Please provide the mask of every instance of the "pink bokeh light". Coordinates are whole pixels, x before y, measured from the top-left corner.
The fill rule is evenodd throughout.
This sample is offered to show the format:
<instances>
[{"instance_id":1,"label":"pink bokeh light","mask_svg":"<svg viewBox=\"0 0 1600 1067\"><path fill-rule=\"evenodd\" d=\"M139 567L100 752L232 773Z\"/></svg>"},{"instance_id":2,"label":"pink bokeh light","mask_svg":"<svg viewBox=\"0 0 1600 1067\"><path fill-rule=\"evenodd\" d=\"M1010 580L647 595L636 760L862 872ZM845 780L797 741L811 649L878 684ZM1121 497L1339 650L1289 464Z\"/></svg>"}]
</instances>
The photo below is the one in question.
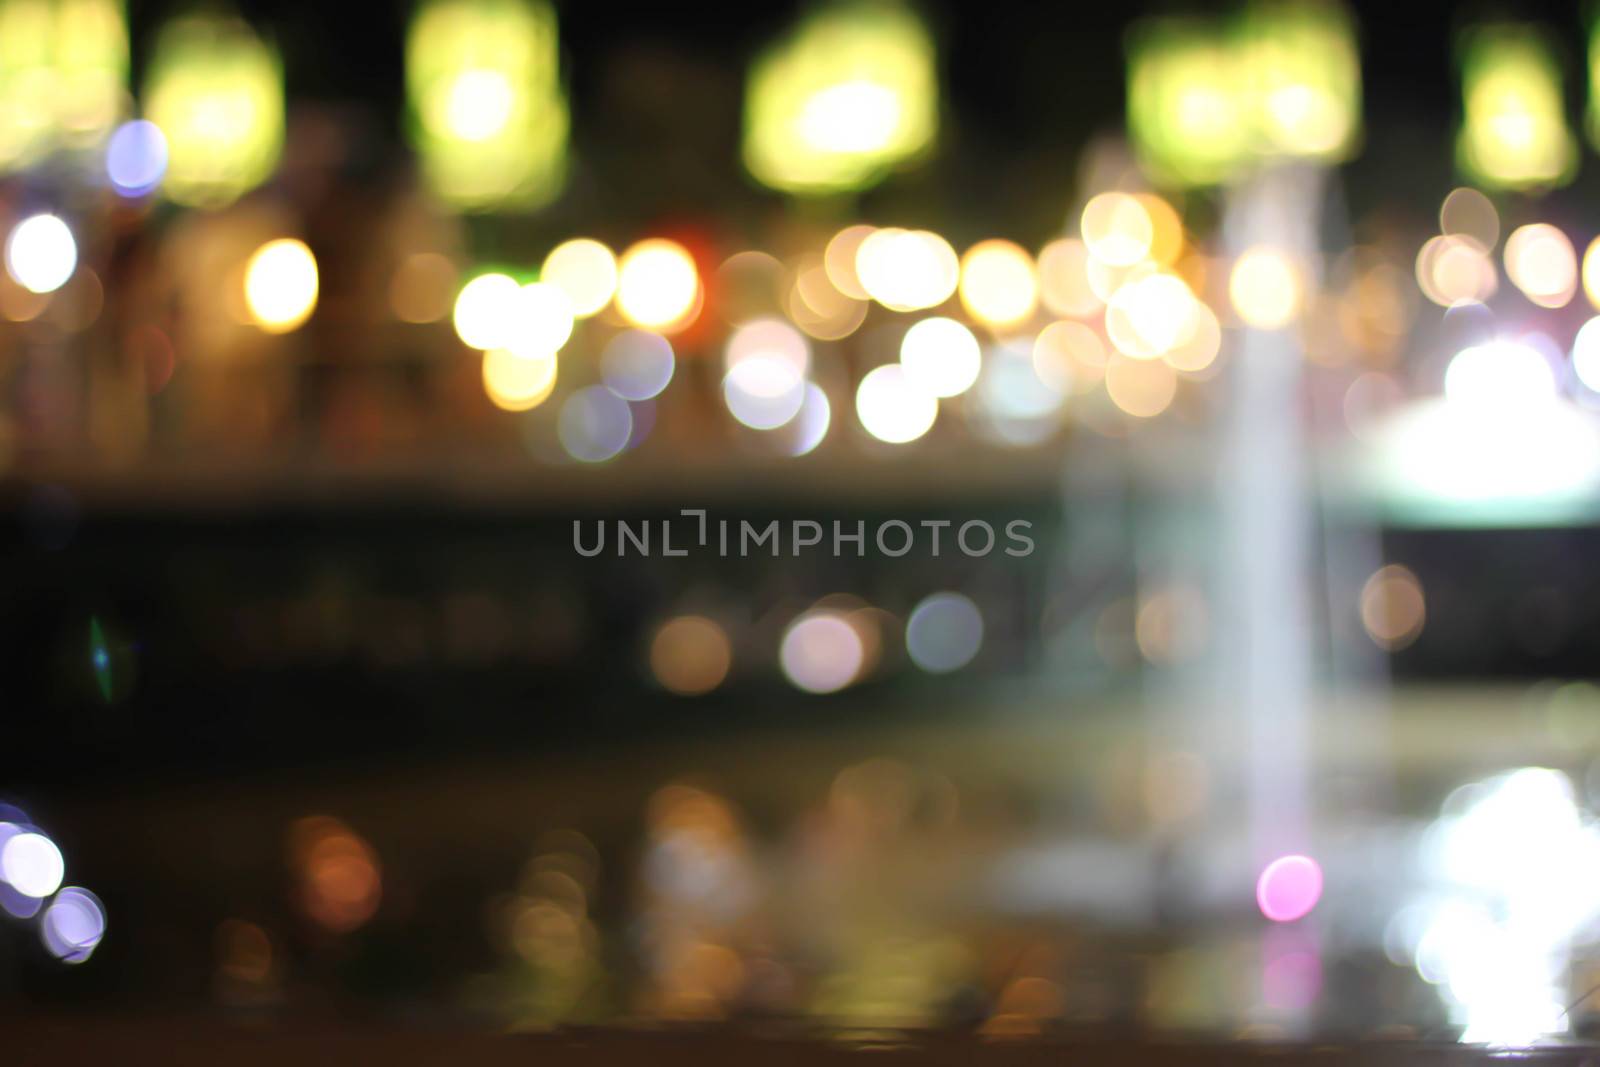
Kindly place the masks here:
<instances>
[{"instance_id":1,"label":"pink bokeh light","mask_svg":"<svg viewBox=\"0 0 1600 1067\"><path fill-rule=\"evenodd\" d=\"M1292 922L1310 913L1319 901L1323 887L1323 873L1316 861L1305 855L1289 855L1278 858L1267 865L1260 874L1256 889L1257 902L1261 912L1267 919L1277 922Z\"/></svg>"}]
</instances>

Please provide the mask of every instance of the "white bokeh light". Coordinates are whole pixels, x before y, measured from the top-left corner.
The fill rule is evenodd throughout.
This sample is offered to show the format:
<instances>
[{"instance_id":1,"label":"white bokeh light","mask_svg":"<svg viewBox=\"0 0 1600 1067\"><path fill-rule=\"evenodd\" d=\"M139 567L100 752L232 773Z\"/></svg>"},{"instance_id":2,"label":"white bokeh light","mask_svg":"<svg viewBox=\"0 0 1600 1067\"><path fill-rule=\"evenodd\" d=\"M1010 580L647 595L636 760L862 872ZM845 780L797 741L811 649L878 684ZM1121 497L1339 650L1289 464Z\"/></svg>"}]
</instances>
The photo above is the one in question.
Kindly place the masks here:
<instances>
[{"instance_id":1,"label":"white bokeh light","mask_svg":"<svg viewBox=\"0 0 1600 1067\"><path fill-rule=\"evenodd\" d=\"M914 381L904 367L898 364L887 364L870 371L859 384L856 395L856 410L862 426L876 439L893 444L907 443L922 437L933 426L938 414L938 400Z\"/></svg>"},{"instance_id":2,"label":"white bokeh light","mask_svg":"<svg viewBox=\"0 0 1600 1067\"><path fill-rule=\"evenodd\" d=\"M0 850L0 876L11 888L25 896L37 898L49 897L60 887L65 873L64 859L58 847L46 836L37 832L26 831L10 836Z\"/></svg>"},{"instance_id":3,"label":"white bokeh light","mask_svg":"<svg viewBox=\"0 0 1600 1067\"><path fill-rule=\"evenodd\" d=\"M42 294L56 291L72 276L77 264L78 249L71 230L63 220L52 214L38 214L22 220L12 230L5 244L5 269L17 283L32 292Z\"/></svg>"}]
</instances>

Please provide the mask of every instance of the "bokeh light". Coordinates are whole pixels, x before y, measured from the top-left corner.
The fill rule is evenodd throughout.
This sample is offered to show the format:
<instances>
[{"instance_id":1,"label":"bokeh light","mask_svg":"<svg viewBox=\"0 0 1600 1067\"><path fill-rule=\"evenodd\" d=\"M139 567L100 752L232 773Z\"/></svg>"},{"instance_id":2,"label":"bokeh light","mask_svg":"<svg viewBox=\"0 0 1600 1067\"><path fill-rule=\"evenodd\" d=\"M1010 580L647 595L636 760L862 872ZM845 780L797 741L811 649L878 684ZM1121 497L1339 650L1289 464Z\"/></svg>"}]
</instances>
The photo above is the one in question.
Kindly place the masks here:
<instances>
[{"instance_id":1,"label":"bokeh light","mask_svg":"<svg viewBox=\"0 0 1600 1067\"><path fill-rule=\"evenodd\" d=\"M920 386L935 397L954 397L964 392L976 382L981 364L981 350L978 340L967 327L949 318L933 317L916 322L906 333L900 346L900 361L909 376Z\"/></svg>"},{"instance_id":2,"label":"bokeh light","mask_svg":"<svg viewBox=\"0 0 1600 1067\"><path fill-rule=\"evenodd\" d=\"M868 300L871 296L862 285L856 270L857 255L861 244L875 231L873 225L857 224L843 228L829 240L824 253L824 268L830 281L840 292L857 300Z\"/></svg>"},{"instance_id":3,"label":"bokeh light","mask_svg":"<svg viewBox=\"0 0 1600 1067\"><path fill-rule=\"evenodd\" d=\"M961 257L959 291L963 307L977 320L993 327L1005 327L1021 322L1032 315L1038 303L1038 284L1033 262L1025 250L1010 241L990 239L973 246Z\"/></svg>"},{"instance_id":4,"label":"bokeh light","mask_svg":"<svg viewBox=\"0 0 1600 1067\"><path fill-rule=\"evenodd\" d=\"M856 252L855 273L862 289L873 299L890 310L903 312L935 307L955 294L960 278L960 262L954 250L945 239L932 232L887 228L873 231L862 240Z\"/></svg>"},{"instance_id":5,"label":"bokeh light","mask_svg":"<svg viewBox=\"0 0 1600 1067\"><path fill-rule=\"evenodd\" d=\"M824 694L842 690L857 678L864 661L864 647L858 631L839 613L824 608L803 614L792 622L783 635L780 647L780 665L786 678L796 687L809 693Z\"/></svg>"},{"instance_id":6,"label":"bokeh light","mask_svg":"<svg viewBox=\"0 0 1600 1067\"><path fill-rule=\"evenodd\" d=\"M586 238L577 238L559 244L547 255L541 269L540 280L553 285L565 292L577 317L586 318L597 314L609 304L617 288L619 273L616 258L609 248L601 242Z\"/></svg>"},{"instance_id":7,"label":"bokeh light","mask_svg":"<svg viewBox=\"0 0 1600 1067\"><path fill-rule=\"evenodd\" d=\"M514 306L514 314L509 335L503 341L504 346L520 355L528 356L543 355L559 351L572 334L575 318L572 302L562 288L547 282L535 282L520 287Z\"/></svg>"},{"instance_id":8,"label":"bokeh light","mask_svg":"<svg viewBox=\"0 0 1600 1067\"><path fill-rule=\"evenodd\" d=\"M1108 355L1105 343L1096 331L1084 323L1071 320L1062 320L1046 325L1037 336L1033 348L1033 364L1035 372L1043 383L1062 395L1084 392L1098 384L1103 379Z\"/></svg>"},{"instance_id":9,"label":"bokeh light","mask_svg":"<svg viewBox=\"0 0 1600 1067\"><path fill-rule=\"evenodd\" d=\"M1037 267L1040 300L1055 315L1086 318L1096 313L1103 303L1090 284L1088 274L1089 249L1082 240L1074 238L1062 238L1050 242L1039 252Z\"/></svg>"},{"instance_id":10,"label":"bokeh light","mask_svg":"<svg viewBox=\"0 0 1600 1067\"><path fill-rule=\"evenodd\" d=\"M254 322L268 333L284 333L296 329L310 317L317 303L319 282L316 260L308 247L297 239L284 238L269 242L258 249L247 262L244 280L246 305Z\"/></svg>"},{"instance_id":11,"label":"bokeh light","mask_svg":"<svg viewBox=\"0 0 1600 1067\"><path fill-rule=\"evenodd\" d=\"M693 259L681 245L666 239L654 238L638 242L626 250L620 260L616 299L619 310L633 325L663 333L673 333L688 326L697 314L701 298L701 287L698 272Z\"/></svg>"},{"instance_id":12,"label":"bokeh light","mask_svg":"<svg viewBox=\"0 0 1600 1067\"><path fill-rule=\"evenodd\" d=\"M1215 21L1198 18L1145 18L1134 25L1128 39L1127 111L1129 131L1145 169L1166 182L1190 185L1213 185L1229 177L1246 158L1253 144L1244 67L1236 53L1236 40L1229 28Z\"/></svg>"},{"instance_id":13,"label":"bokeh light","mask_svg":"<svg viewBox=\"0 0 1600 1067\"><path fill-rule=\"evenodd\" d=\"M1256 898L1259 909L1264 917L1275 922L1293 922L1307 915L1315 908L1321 897L1323 889L1323 873L1317 862L1310 857L1302 855L1287 855L1274 860L1263 869L1257 881Z\"/></svg>"},{"instance_id":14,"label":"bokeh light","mask_svg":"<svg viewBox=\"0 0 1600 1067\"><path fill-rule=\"evenodd\" d=\"M0 4L0 175L35 166L55 149L81 150L98 146L125 109L129 49L127 22L123 0L7 0Z\"/></svg>"},{"instance_id":15,"label":"bokeh light","mask_svg":"<svg viewBox=\"0 0 1600 1067\"><path fill-rule=\"evenodd\" d=\"M939 93L933 40L917 14L905 6L888 3L837 4L810 15L752 64L745 96L743 159L751 174L767 186L795 193L815 194L858 189L877 181L893 166L917 157L930 145L937 129Z\"/></svg>"},{"instance_id":16,"label":"bokeh light","mask_svg":"<svg viewBox=\"0 0 1600 1067\"><path fill-rule=\"evenodd\" d=\"M169 154L166 138L158 126L146 120L135 120L123 124L114 131L106 146L106 168L107 176L115 190L124 197L144 196L158 188L166 172Z\"/></svg>"},{"instance_id":17,"label":"bokeh light","mask_svg":"<svg viewBox=\"0 0 1600 1067\"><path fill-rule=\"evenodd\" d=\"M453 325L460 340L469 347L486 350L505 346L513 336L520 288L517 282L505 273L491 272L474 277L463 286L456 299L453 310Z\"/></svg>"},{"instance_id":18,"label":"bokeh light","mask_svg":"<svg viewBox=\"0 0 1600 1067\"><path fill-rule=\"evenodd\" d=\"M1571 353L1573 369L1580 382L1592 392L1600 393L1600 316L1587 320L1576 334Z\"/></svg>"},{"instance_id":19,"label":"bokeh light","mask_svg":"<svg viewBox=\"0 0 1600 1067\"><path fill-rule=\"evenodd\" d=\"M1091 255L1102 263L1114 267L1130 267L1148 257L1155 237L1154 224L1145 206L1137 196L1118 192L1108 192L1096 195L1087 202L1082 213L1080 226L1084 241Z\"/></svg>"},{"instance_id":20,"label":"bokeh light","mask_svg":"<svg viewBox=\"0 0 1600 1067\"><path fill-rule=\"evenodd\" d=\"M716 689L726 678L732 662L731 644L723 628L711 619L697 615L683 615L662 623L651 641L649 657L652 672L659 683L669 691L681 695L700 695Z\"/></svg>"},{"instance_id":21,"label":"bokeh light","mask_svg":"<svg viewBox=\"0 0 1600 1067\"><path fill-rule=\"evenodd\" d=\"M25 830L9 835L0 846L0 878L15 891L27 897L44 898L54 894L61 885L65 871L65 861L58 847L50 838L36 831Z\"/></svg>"},{"instance_id":22,"label":"bokeh light","mask_svg":"<svg viewBox=\"0 0 1600 1067\"><path fill-rule=\"evenodd\" d=\"M1444 374L1444 394L1452 403L1471 406L1485 412L1542 406L1557 395L1557 383L1553 369L1543 354L1530 344L1501 339L1467 347L1453 356Z\"/></svg>"},{"instance_id":23,"label":"bokeh light","mask_svg":"<svg viewBox=\"0 0 1600 1067\"><path fill-rule=\"evenodd\" d=\"M1154 273L1123 286L1114 294L1106 309L1105 322L1107 335L1119 351L1135 359L1153 359L1163 355L1191 338L1196 330L1198 318L1198 302L1182 279L1170 274Z\"/></svg>"},{"instance_id":24,"label":"bokeh light","mask_svg":"<svg viewBox=\"0 0 1600 1067\"><path fill-rule=\"evenodd\" d=\"M502 410L517 412L530 410L544 402L555 389L558 371L558 357L552 352L524 355L497 347L484 352L482 364L482 374L485 391L491 402Z\"/></svg>"},{"instance_id":25,"label":"bokeh light","mask_svg":"<svg viewBox=\"0 0 1600 1067\"><path fill-rule=\"evenodd\" d=\"M974 427L980 434L997 443L1012 447L1025 447L1039 444L1055 434L1060 426L1065 393L1037 372L1034 358L1036 346L1020 339L992 346L989 350L973 399L977 418Z\"/></svg>"},{"instance_id":26,"label":"bokeh light","mask_svg":"<svg viewBox=\"0 0 1600 1067\"><path fill-rule=\"evenodd\" d=\"M1501 228L1499 214L1492 201L1479 190L1469 187L1458 187L1446 196L1441 205L1440 214L1440 233L1446 236L1460 236L1470 238L1486 251L1494 248L1498 241Z\"/></svg>"},{"instance_id":27,"label":"bokeh light","mask_svg":"<svg viewBox=\"0 0 1600 1067\"><path fill-rule=\"evenodd\" d=\"M1369 577L1361 590L1359 608L1362 625L1368 635L1380 647L1389 651L1398 651L1414 643L1423 630L1426 619L1426 602L1421 583L1410 569L1398 564L1390 564L1380 568Z\"/></svg>"},{"instance_id":28,"label":"bokeh light","mask_svg":"<svg viewBox=\"0 0 1600 1067\"><path fill-rule=\"evenodd\" d=\"M785 444L785 451L792 456L805 455L815 450L827 436L831 425L831 405L827 395L820 386L813 382L807 383L800 410L784 431L788 438Z\"/></svg>"},{"instance_id":29,"label":"bokeh light","mask_svg":"<svg viewBox=\"0 0 1600 1067\"><path fill-rule=\"evenodd\" d=\"M10 231L5 246L5 266L10 277L30 292L40 294L53 292L61 288L72 275L77 265L77 245L70 228L56 215L40 214L23 219Z\"/></svg>"},{"instance_id":30,"label":"bokeh light","mask_svg":"<svg viewBox=\"0 0 1600 1067\"><path fill-rule=\"evenodd\" d=\"M759 319L740 327L730 336L725 353L724 399L730 411L739 422L753 429L771 430L786 424L797 415L804 401L806 380L810 362L810 345L801 333L786 323L773 319Z\"/></svg>"},{"instance_id":31,"label":"bokeh light","mask_svg":"<svg viewBox=\"0 0 1600 1067\"><path fill-rule=\"evenodd\" d=\"M1519 227L1508 236L1504 250L1504 263L1507 276L1530 301L1541 307L1552 308L1564 307L1572 299L1578 284L1578 261L1572 243L1561 230L1550 224L1536 223Z\"/></svg>"},{"instance_id":32,"label":"bokeh light","mask_svg":"<svg viewBox=\"0 0 1600 1067\"><path fill-rule=\"evenodd\" d=\"M1152 418L1164 412L1172 403L1177 393L1177 376L1175 370L1165 361L1132 359L1120 353L1113 353L1106 366L1104 379L1107 393L1117 408L1129 415L1140 418Z\"/></svg>"},{"instance_id":33,"label":"bokeh light","mask_svg":"<svg viewBox=\"0 0 1600 1067\"><path fill-rule=\"evenodd\" d=\"M600 375L605 386L625 400L637 402L651 399L665 390L674 375L676 360L671 343L661 335L639 330L623 330L607 342L600 359Z\"/></svg>"},{"instance_id":34,"label":"bokeh light","mask_svg":"<svg viewBox=\"0 0 1600 1067\"><path fill-rule=\"evenodd\" d=\"M477 211L506 207L529 209L548 203L561 191L565 180L570 116L560 66L560 46L555 9L543 0L429 0L419 5L405 36L405 74L411 138L420 158L424 177L434 194L454 206Z\"/></svg>"},{"instance_id":35,"label":"bokeh light","mask_svg":"<svg viewBox=\"0 0 1600 1067\"><path fill-rule=\"evenodd\" d=\"M147 116L165 135L169 152L162 190L167 197L183 205L212 208L226 205L267 179L278 164L285 132L283 74L280 56L243 21L222 16L194 15L171 21L161 30L148 65L142 98Z\"/></svg>"},{"instance_id":36,"label":"bokeh light","mask_svg":"<svg viewBox=\"0 0 1600 1067\"><path fill-rule=\"evenodd\" d=\"M60 890L40 917L39 924L40 937L47 950L63 963L78 964L87 960L104 937L107 927L105 908L94 894L80 887L70 886Z\"/></svg>"},{"instance_id":37,"label":"bokeh light","mask_svg":"<svg viewBox=\"0 0 1600 1067\"><path fill-rule=\"evenodd\" d=\"M603 386L589 386L574 392L563 402L558 419L558 434L563 447L572 458L587 463L599 463L612 459L626 449L633 435L634 423L629 403Z\"/></svg>"},{"instance_id":38,"label":"bokeh light","mask_svg":"<svg viewBox=\"0 0 1600 1067\"><path fill-rule=\"evenodd\" d=\"M1303 285L1298 268L1290 258L1280 251L1269 247L1258 246L1248 250L1239 257L1230 273L1229 292L1234 309L1247 324L1258 329L1275 330L1289 325L1299 312L1303 296Z\"/></svg>"},{"instance_id":39,"label":"bokeh light","mask_svg":"<svg viewBox=\"0 0 1600 1067\"><path fill-rule=\"evenodd\" d=\"M1533 24L1487 23L1469 28L1458 41L1462 78L1463 116L1457 139L1456 156L1461 169L1481 183L1504 188L1538 189L1566 182L1577 167L1576 141L1566 122L1560 65L1550 39Z\"/></svg>"},{"instance_id":40,"label":"bokeh light","mask_svg":"<svg viewBox=\"0 0 1600 1067\"><path fill-rule=\"evenodd\" d=\"M969 664L981 649L984 627L981 611L971 599L959 593L945 592L931 595L918 603L907 620L905 636L908 655L918 667L931 673L948 673Z\"/></svg>"},{"instance_id":41,"label":"bokeh light","mask_svg":"<svg viewBox=\"0 0 1600 1067\"><path fill-rule=\"evenodd\" d=\"M1469 302L1485 302L1498 290L1498 273L1486 246L1473 237L1464 235L1438 235L1426 241L1417 255L1416 276L1419 287L1429 300L1441 306L1450 307Z\"/></svg>"},{"instance_id":42,"label":"bokeh light","mask_svg":"<svg viewBox=\"0 0 1600 1067\"><path fill-rule=\"evenodd\" d=\"M298 904L309 919L332 933L348 933L370 921L377 912L382 896L382 877L377 854L373 847L342 821L328 816L314 816L297 820L289 830L289 862L296 881Z\"/></svg>"},{"instance_id":43,"label":"bokeh light","mask_svg":"<svg viewBox=\"0 0 1600 1067\"><path fill-rule=\"evenodd\" d=\"M938 400L914 380L904 367L898 364L887 364L874 369L864 376L856 391L856 411L861 424L874 438L892 444L902 444L921 438L933 425L938 415Z\"/></svg>"}]
</instances>

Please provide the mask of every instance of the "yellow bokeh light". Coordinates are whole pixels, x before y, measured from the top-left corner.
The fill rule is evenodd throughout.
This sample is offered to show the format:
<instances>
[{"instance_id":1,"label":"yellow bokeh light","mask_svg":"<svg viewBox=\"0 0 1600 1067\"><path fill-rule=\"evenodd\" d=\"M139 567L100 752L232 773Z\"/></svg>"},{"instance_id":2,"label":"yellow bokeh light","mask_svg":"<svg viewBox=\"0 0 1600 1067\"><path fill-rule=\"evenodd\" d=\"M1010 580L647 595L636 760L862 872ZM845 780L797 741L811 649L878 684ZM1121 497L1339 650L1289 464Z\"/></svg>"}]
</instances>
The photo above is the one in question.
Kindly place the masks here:
<instances>
[{"instance_id":1,"label":"yellow bokeh light","mask_svg":"<svg viewBox=\"0 0 1600 1067\"><path fill-rule=\"evenodd\" d=\"M1588 246L1582 259L1582 284L1587 297L1593 307L1600 310L1600 237L1596 237Z\"/></svg>"},{"instance_id":2,"label":"yellow bokeh light","mask_svg":"<svg viewBox=\"0 0 1600 1067\"><path fill-rule=\"evenodd\" d=\"M1163 353L1162 358L1173 369L1187 373L1196 374L1207 370L1215 361L1220 352L1222 336L1220 323L1216 315L1205 303L1196 300L1192 309L1191 330L1186 338Z\"/></svg>"},{"instance_id":3,"label":"yellow bokeh light","mask_svg":"<svg viewBox=\"0 0 1600 1067\"><path fill-rule=\"evenodd\" d=\"M615 293L618 281L618 265L615 257L609 248L601 242L586 238L576 238L560 244L547 255L541 270L541 280L556 286L566 293L576 317L585 318L595 315L607 306Z\"/></svg>"},{"instance_id":4,"label":"yellow bokeh light","mask_svg":"<svg viewBox=\"0 0 1600 1067\"><path fill-rule=\"evenodd\" d=\"M1170 267L1177 262L1184 250L1185 241L1182 221L1176 209L1166 199L1151 193L1135 194L1151 220L1152 238L1147 257L1163 267Z\"/></svg>"},{"instance_id":5,"label":"yellow bokeh light","mask_svg":"<svg viewBox=\"0 0 1600 1067\"><path fill-rule=\"evenodd\" d=\"M810 17L752 65L745 98L743 156L750 173L767 186L795 193L814 194L862 188L882 178L892 166L917 157L932 143L938 120L938 85L933 40L917 15L894 2L839 3Z\"/></svg>"},{"instance_id":6,"label":"yellow bokeh light","mask_svg":"<svg viewBox=\"0 0 1600 1067\"><path fill-rule=\"evenodd\" d=\"M513 334L518 311L520 288L514 279L502 273L495 272L480 275L467 282L458 294L453 311L453 324L459 338L469 347L486 350L504 346Z\"/></svg>"},{"instance_id":7,"label":"yellow bokeh light","mask_svg":"<svg viewBox=\"0 0 1600 1067\"><path fill-rule=\"evenodd\" d=\"M1125 193L1110 192L1097 195L1086 204L1081 219L1081 233L1091 255L1102 263L1114 267L1127 267L1135 265L1148 257L1155 239L1155 226L1148 211L1139 198Z\"/></svg>"},{"instance_id":8,"label":"yellow bokeh light","mask_svg":"<svg viewBox=\"0 0 1600 1067\"><path fill-rule=\"evenodd\" d=\"M1135 360L1114 352L1105 369L1105 385L1108 395L1117 408L1129 415L1140 418L1151 418L1164 412L1171 404L1177 393L1177 373L1165 362L1158 360Z\"/></svg>"},{"instance_id":9,"label":"yellow bokeh light","mask_svg":"<svg viewBox=\"0 0 1600 1067\"><path fill-rule=\"evenodd\" d=\"M887 228L874 231L863 240L857 250L855 269L860 284L870 297L891 310L908 311L930 308L941 304L955 292L960 279L961 267L954 250L946 240L932 232Z\"/></svg>"},{"instance_id":10,"label":"yellow bokeh light","mask_svg":"<svg viewBox=\"0 0 1600 1067\"><path fill-rule=\"evenodd\" d=\"M524 356L499 347L484 352L482 364L482 376L486 394L495 405L503 410L517 412L529 410L544 402L553 392L557 377L558 357L553 351L540 355Z\"/></svg>"},{"instance_id":11,"label":"yellow bokeh light","mask_svg":"<svg viewBox=\"0 0 1600 1067\"><path fill-rule=\"evenodd\" d=\"M1270 330L1284 328L1298 316L1303 298L1303 285L1298 267L1290 258L1280 251L1269 247L1257 246L1246 251L1234 264L1229 280L1229 293L1234 309L1243 321L1252 327Z\"/></svg>"},{"instance_id":12,"label":"yellow bokeh light","mask_svg":"<svg viewBox=\"0 0 1600 1067\"><path fill-rule=\"evenodd\" d=\"M959 290L962 304L973 317L990 326L1009 326L1030 318L1037 306L1039 287L1032 259L1024 249L1009 241L991 239L979 243L968 250L961 260Z\"/></svg>"},{"instance_id":13,"label":"yellow bokeh light","mask_svg":"<svg viewBox=\"0 0 1600 1067\"><path fill-rule=\"evenodd\" d=\"M266 243L252 255L246 267L244 279L246 305L252 318L261 329L273 333L290 332L306 321L316 306L319 287L317 263L309 248L300 240L284 238Z\"/></svg>"},{"instance_id":14,"label":"yellow bokeh light","mask_svg":"<svg viewBox=\"0 0 1600 1067\"><path fill-rule=\"evenodd\" d=\"M84 148L101 142L124 112L127 96L128 36L122 0L0 0L0 174L32 164L56 147Z\"/></svg>"},{"instance_id":15,"label":"yellow bokeh light","mask_svg":"<svg viewBox=\"0 0 1600 1067\"><path fill-rule=\"evenodd\" d=\"M1171 274L1155 273L1124 286L1118 290L1107 307L1105 320L1107 335L1120 352L1137 359L1151 359L1159 357L1188 340L1194 333L1198 302L1182 280Z\"/></svg>"},{"instance_id":16,"label":"yellow bokeh light","mask_svg":"<svg viewBox=\"0 0 1600 1067\"><path fill-rule=\"evenodd\" d=\"M1077 238L1064 238L1048 242L1036 259L1041 301L1051 312L1060 315L1082 318L1095 314L1104 303L1093 290L1088 276L1089 256L1087 246Z\"/></svg>"},{"instance_id":17,"label":"yellow bokeh light","mask_svg":"<svg viewBox=\"0 0 1600 1067\"><path fill-rule=\"evenodd\" d=\"M164 194L180 204L212 208L226 205L271 176L281 152L285 129L283 75L279 55L240 20L212 16L190 16L170 23L160 32L144 86L145 114L167 136L168 164L162 187Z\"/></svg>"},{"instance_id":18,"label":"yellow bokeh light","mask_svg":"<svg viewBox=\"0 0 1600 1067\"><path fill-rule=\"evenodd\" d=\"M1485 302L1498 289L1498 275L1492 259L1483 246L1470 236L1452 234L1435 236L1424 244L1417 257L1416 272L1419 287L1430 301L1448 308L1467 302Z\"/></svg>"},{"instance_id":19,"label":"yellow bokeh light","mask_svg":"<svg viewBox=\"0 0 1600 1067\"><path fill-rule=\"evenodd\" d=\"M824 267L830 281L840 292L857 300L866 300L871 297L862 286L856 271L856 256L861 245L874 231L874 227L864 224L857 224L842 229L829 241L824 254Z\"/></svg>"},{"instance_id":20,"label":"yellow bokeh light","mask_svg":"<svg viewBox=\"0 0 1600 1067\"><path fill-rule=\"evenodd\" d=\"M1577 167L1576 141L1567 126L1560 65L1553 47L1541 30L1531 25L1504 23L1479 25L1463 35L1460 44L1462 75L1463 118L1457 139L1457 160L1462 169L1483 184L1519 189L1548 187L1568 181Z\"/></svg>"},{"instance_id":21,"label":"yellow bokeh light","mask_svg":"<svg viewBox=\"0 0 1600 1067\"><path fill-rule=\"evenodd\" d=\"M1532 302L1541 307L1558 308L1569 303L1576 290L1578 282L1578 261L1572 243L1560 229L1544 222L1521 226L1508 236L1504 250L1504 264L1508 278Z\"/></svg>"},{"instance_id":22,"label":"yellow bokeh light","mask_svg":"<svg viewBox=\"0 0 1600 1067\"><path fill-rule=\"evenodd\" d=\"M559 64L560 49L555 10L543 0L428 0L420 5L406 35L405 68L411 140L421 160L423 174L433 192L446 202L470 210L539 207L554 198L564 185L570 115Z\"/></svg>"},{"instance_id":23,"label":"yellow bokeh light","mask_svg":"<svg viewBox=\"0 0 1600 1067\"><path fill-rule=\"evenodd\" d=\"M809 335L822 340L837 340L854 332L864 320L867 308L865 300L851 297L838 289L827 272L824 258L811 256L802 258L793 269L790 285L785 294L785 308L791 320Z\"/></svg>"},{"instance_id":24,"label":"yellow bokeh light","mask_svg":"<svg viewBox=\"0 0 1600 1067\"><path fill-rule=\"evenodd\" d=\"M673 333L688 326L698 312L701 299L701 286L694 260L681 245L667 239L655 238L639 242L627 249L620 260L616 298L619 310L632 324L661 333Z\"/></svg>"},{"instance_id":25,"label":"yellow bokeh light","mask_svg":"<svg viewBox=\"0 0 1600 1067\"><path fill-rule=\"evenodd\" d=\"M1100 335L1084 323L1071 320L1062 320L1047 325L1035 339L1032 356L1035 375L1049 388L1062 395L1085 392L1103 379L1108 356L1106 346Z\"/></svg>"}]
</instances>

